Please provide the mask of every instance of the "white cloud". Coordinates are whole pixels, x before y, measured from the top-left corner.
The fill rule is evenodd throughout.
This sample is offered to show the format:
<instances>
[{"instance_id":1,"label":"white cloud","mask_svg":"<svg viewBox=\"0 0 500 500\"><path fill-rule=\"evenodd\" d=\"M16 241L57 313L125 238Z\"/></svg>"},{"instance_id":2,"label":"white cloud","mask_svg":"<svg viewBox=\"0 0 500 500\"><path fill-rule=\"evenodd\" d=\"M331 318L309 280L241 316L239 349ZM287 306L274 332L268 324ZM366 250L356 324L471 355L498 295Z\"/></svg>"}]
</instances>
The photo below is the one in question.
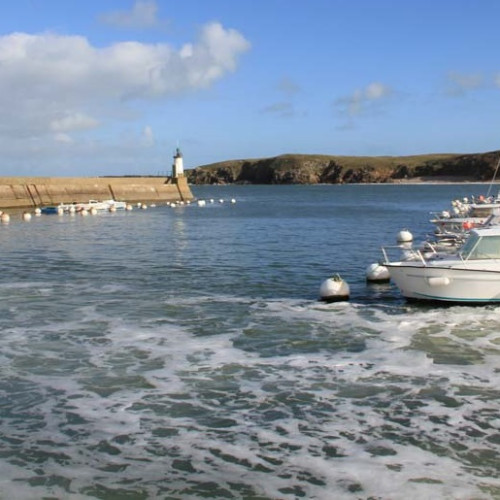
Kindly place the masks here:
<instances>
[{"instance_id":1,"label":"white cloud","mask_svg":"<svg viewBox=\"0 0 500 500\"><path fill-rule=\"evenodd\" d=\"M379 82L372 82L364 88L355 90L352 94L340 98L335 101L334 105L342 114L346 114L351 117L358 115L368 110L375 102L384 100L393 94L393 90L388 86Z\"/></svg>"},{"instance_id":2,"label":"white cloud","mask_svg":"<svg viewBox=\"0 0 500 500\"><path fill-rule=\"evenodd\" d=\"M111 98L121 99L133 92L136 97L162 96L185 90L207 87L227 72L235 70L239 56L251 47L248 42L238 31L225 28L217 22L204 26L198 41L187 45L177 51L168 44L146 44L138 42L121 42L102 48L93 47L86 38L79 36L63 36L52 34L33 35L18 33L0 37L0 88L18 94L39 97L49 96L58 100L69 99L73 100Z\"/></svg>"},{"instance_id":3,"label":"white cloud","mask_svg":"<svg viewBox=\"0 0 500 500\"><path fill-rule=\"evenodd\" d=\"M144 127L142 134L142 143L144 147L151 147L155 144L155 140L153 131L151 126L147 125L149 126Z\"/></svg>"},{"instance_id":4,"label":"white cloud","mask_svg":"<svg viewBox=\"0 0 500 500\"><path fill-rule=\"evenodd\" d=\"M82 133L112 125L125 116L127 120L138 117L131 114L131 107L140 102L171 98L183 92L207 88L236 68L240 57L251 45L238 31L224 28L221 24L212 23L202 27L199 38L179 49L165 43L148 44L133 41L116 43L102 47L94 46L84 36L70 36L47 33L40 34L14 33L0 37L0 108L2 116L0 123L0 149L8 143L8 149L12 151L13 145L28 139L38 140L55 139L51 144L64 143L83 139Z\"/></svg>"},{"instance_id":5,"label":"white cloud","mask_svg":"<svg viewBox=\"0 0 500 500\"><path fill-rule=\"evenodd\" d=\"M391 94L391 89L385 85L378 82L374 82L369 84L366 88L364 92L364 97L368 100L375 100L383 98Z\"/></svg>"},{"instance_id":6,"label":"white cloud","mask_svg":"<svg viewBox=\"0 0 500 500\"><path fill-rule=\"evenodd\" d=\"M158 12L158 6L154 0L137 0L134 4L131 10L114 11L100 16L100 21L113 26L125 28L149 28L157 26L160 22L157 16Z\"/></svg>"},{"instance_id":7,"label":"white cloud","mask_svg":"<svg viewBox=\"0 0 500 500\"><path fill-rule=\"evenodd\" d=\"M98 126L99 122L91 117L86 115L82 113L70 113L66 114L60 118L56 118L50 122L50 129L55 132L66 132L70 131L91 129Z\"/></svg>"},{"instance_id":8,"label":"white cloud","mask_svg":"<svg viewBox=\"0 0 500 500\"><path fill-rule=\"evenodd\" d=\"M60 143L68 144L72 144L74 141L68 134L62 133L56 133L54 136L54 141Z\"/></svg>"},{"instance_id":9,"label":"white cloud","mask_svg":"<svg viewBox=\"0 0 500 500\"><path fill-rule=\"evenodd\" d=\"M63 36L52 34L33 35L18 33L0 37L0 89L21 96L29 96L33 98L48 97L60 102L67 100L73 101L96 100L104 98L124 99L131 96L142 98L171 95L185 90L208 87L228 72L235 70L239 56L251 46L242 35L234 30L227 30L217 22L204 26L197 42L185 46L177 51L168 44L146 44L138 42L121 42L102 48L93 47L86 38L79 36Z\"/></svg>"},{"instance_id":10,"label":"white cloud","mask_svg":"<svg viewBox=\"0 0 500 500\"><path fill-rule=\"evenodd\" d=\"M483 86L483 77L479 74L467 74L454 72L450 72L447 76L448 81L448 85L447 94L454 96L460 96L464 95L467 91L475 90Z\"/></svg>"}]
</instances>

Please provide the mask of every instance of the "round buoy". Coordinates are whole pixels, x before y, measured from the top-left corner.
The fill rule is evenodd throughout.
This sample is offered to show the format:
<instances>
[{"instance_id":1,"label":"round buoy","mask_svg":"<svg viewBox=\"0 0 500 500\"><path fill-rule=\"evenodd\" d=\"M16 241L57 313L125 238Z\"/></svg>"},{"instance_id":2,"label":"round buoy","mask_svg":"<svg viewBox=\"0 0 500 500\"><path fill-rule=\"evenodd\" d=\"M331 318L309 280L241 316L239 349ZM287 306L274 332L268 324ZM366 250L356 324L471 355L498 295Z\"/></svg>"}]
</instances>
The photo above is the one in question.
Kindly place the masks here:
<instances>
[{"instance_id":1,"label":"round buoy","mask_svg":"<svg viewBox=\"0 0 500 500\"><path fill-rule=\"evenodd\" d=\"M233 204L237 203L236 202L236 201L233 197L231 200L232 205Z\"/></svg>"},{"instance_id":2,"label":"round buoy","mask_svg":"<svg viewBox=\"0 0 500 500\"><path fill-rule=\"evenodd\" d=\"M145 204L141 204L141 207L139 207L143 210L145 210L149 207Z\"/></svg>"},{"instance_id":3,"label":"round buoy","mask_svg":"<svg viewBox=\"0 0 500 500\"><path fill-rule=\"evenodd\" d=\"M31 220L32 216L31 213L27 212L23 212L22 217L22 218L24 221L28 221Z\"/></svg>"},{"instance_id":4,"label":"round buoy","mask_svg":"<svg viewBox=\"0 0 500 500\"><path fill-rule=\"evenodd\" d=\"M90 214L92 215L96 215L97 213L97 209L95 207L91 207L89 211Z\"/></svg>"},{"instance_id":5,"label":"round buoy","mask_svg":"<svg viewBox=\"0 0 500 500\"><path fill-rule=\"evenodd\" d=\"M197 202L198 206L205 206L206 202L205 200L198 200Z\"/></svg>"},{"instance_id":6,"label":"round buoy","mask_svg":"<svg viewBox=\"0 0 500 500\"><path fill-rule=\"evenodd\" d=\"M366 270L366 280L369 282L374 282L381 283L390 281L390 276L388 268L378 263L373 263L368 266Z\"/></svg>"},{"instance_id":7,"label":"round buoy","mask_svg":"<svg viewBox=\"0 0 500 500\"><path fill-rule=\"evenodd\" d=\"M88 210L84 209L83 209L79 212L81 216L88 216L89 214Z\"/></svg>"},{"instance_id":8,"label":"round buoy","mask_svg":"<svg viewBox=\"0 0 500 500\"><path fill-rule=\"evenodd\" d=\"M1 216L0 217L1 222L4 223L9 223L10 219L10 215L4 212L3 212Z\"/></svg>"},{"instance_id":9,"label":"round buoy","mask_svg":"<svg viewBox=\"0 0 500 500\"><path fill-rule=\"evenodd\" d=\"M327 279L321 284L320 289L320 300L327 302L332 302L345 301L349 299L349 292L350 294L349 285L338 275Z\"/></svg>"},{"instance_id":10,"label":"round buoy","mask_svg":"<svg viewBox=\"0 0 500 500\"><path fill-rule=\"evenodd\" d=\"M115 210L117 210L115 205L111 205L109 208L109 212L113 213L117 211Z\"/></svg>"},{"instance_id":11,"label":"round buoy","mask_svg":"<svg viewBox=\"0 0 500 500\"><path fill-rule=\"evenodd\" d=\"M126 206L126 210L128 211L132 211L133 210L133 206L131 204L127 204Z\"/></svg>"},{"instance_id":12,"label":"round buoy","mask_svg":"<svg viewBox=\"0 0 500 500\"><path fill-rule=\"evenodd\" d=\"M40 208L36 207L34 212L35 214L35 216L41 216L42 212Z\"/></svg>"},{"instance_id":13,"label":"round buoy","mask_svg":"<svg viewBox=\"0 0 500 500\"><path fill-rule=\"evenodd\" d=\"M400 243L405 243L413 241L413 236L411 232L405 229L401 231L400 231L397 236L397 242Z\"/></svg>"}]
</instances>

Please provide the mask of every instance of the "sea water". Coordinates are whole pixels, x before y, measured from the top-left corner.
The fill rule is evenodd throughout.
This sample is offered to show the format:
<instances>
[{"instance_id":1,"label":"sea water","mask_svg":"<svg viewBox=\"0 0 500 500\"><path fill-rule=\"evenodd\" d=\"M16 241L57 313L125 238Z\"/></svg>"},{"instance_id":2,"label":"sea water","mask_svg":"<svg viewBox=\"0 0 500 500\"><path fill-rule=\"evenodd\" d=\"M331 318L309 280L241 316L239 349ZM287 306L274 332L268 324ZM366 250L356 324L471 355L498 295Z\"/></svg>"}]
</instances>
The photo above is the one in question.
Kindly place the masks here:
<instances>
[{"instance_id":1,"label":"sea water","mask_svg":"<svg viewBox=\"0 0 500 500\"><path fill-rule=\"evenodd\" d=\"M194 196L208 200L205 206L162 207L89 216L42 216L25 223L18 217L0 226L2 269L0 276L0 499L187 499L210 498L245 499L485 499L500 498L500 307L434 307L407 304L393 285L366 285L365 267L381 258L380 245L394 244L397 233L405 228L422 240L431 231L430 212L449 208L451 199L486 193L485 185L347 185L343 186L253 186L193 187ZM338 272L351 285L350 301L328 305L318 301L320 282Z\"/></svg>"}]
</instances>

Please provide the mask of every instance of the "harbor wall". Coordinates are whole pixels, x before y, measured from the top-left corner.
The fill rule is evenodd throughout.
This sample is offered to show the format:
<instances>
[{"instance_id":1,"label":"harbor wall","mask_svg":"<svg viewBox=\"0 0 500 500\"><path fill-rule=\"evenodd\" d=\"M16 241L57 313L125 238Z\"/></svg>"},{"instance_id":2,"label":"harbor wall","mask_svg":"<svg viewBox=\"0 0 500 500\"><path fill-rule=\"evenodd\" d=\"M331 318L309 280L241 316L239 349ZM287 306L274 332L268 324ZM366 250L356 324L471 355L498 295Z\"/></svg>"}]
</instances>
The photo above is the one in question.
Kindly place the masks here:
<instances>
[{"instance_id":1,"label":"harbor wall","mask_svg":"<svg viewBox=\"0 0 500 500\"><path fill-rule=\"evenodd\" d=\"M0 208L23 208L52 205L62 203L87 202L91 199L98 200L114 199L118 201L134 202L163 203L192 200L193 197L185 177L174 178L156 177L116 177L74 178L40 177L0 177Z\"/></svg>"}]
</instances>

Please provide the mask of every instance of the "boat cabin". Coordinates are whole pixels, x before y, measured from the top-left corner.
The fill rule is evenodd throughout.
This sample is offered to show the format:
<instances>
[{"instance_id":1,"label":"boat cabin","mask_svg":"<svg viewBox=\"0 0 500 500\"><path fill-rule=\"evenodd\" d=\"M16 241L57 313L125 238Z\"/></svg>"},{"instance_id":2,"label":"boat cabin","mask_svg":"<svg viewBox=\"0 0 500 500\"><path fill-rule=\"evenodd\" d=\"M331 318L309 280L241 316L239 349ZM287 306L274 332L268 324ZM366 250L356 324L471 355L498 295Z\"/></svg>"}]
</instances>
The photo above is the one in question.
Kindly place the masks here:
<instances>
[{"instance_id":1,"label":"boat cabin","mask_svg":"<svg viewBox=\"0 0 500 500\"><path fill-rule=\"evenodd\" d=\"M459 252L460 257L464 260L493 259L500 259L500 228L495 227L491 228L471 231L470 235L462 247Z\"/></svg>"}]
</instances>

